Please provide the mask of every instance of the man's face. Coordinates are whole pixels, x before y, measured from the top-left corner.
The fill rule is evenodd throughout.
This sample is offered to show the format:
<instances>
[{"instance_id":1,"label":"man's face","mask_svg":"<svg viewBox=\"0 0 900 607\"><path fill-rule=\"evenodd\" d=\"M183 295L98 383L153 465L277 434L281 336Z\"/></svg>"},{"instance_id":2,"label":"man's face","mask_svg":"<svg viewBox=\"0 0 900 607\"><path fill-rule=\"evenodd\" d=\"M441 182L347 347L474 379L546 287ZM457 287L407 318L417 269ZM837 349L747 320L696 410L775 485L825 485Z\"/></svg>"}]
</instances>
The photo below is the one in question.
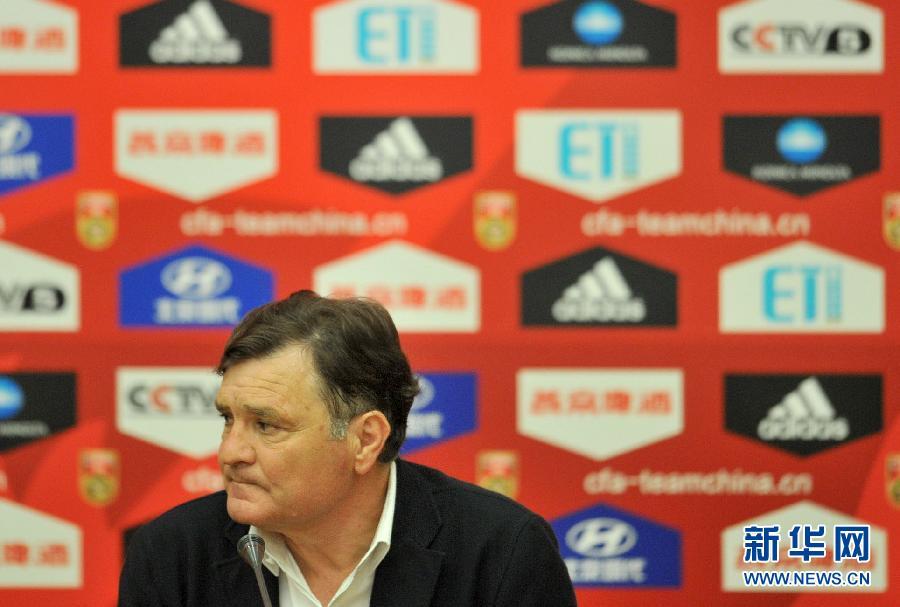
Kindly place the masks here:
<instances>
[{"instance_id":1,"label":"man's face","mask_svg":"<svg viewBox=\"0 0 900 607\"><path fill-rule=\"evenodd\" d=\"M352 449L348 440L334 440L330 435L330 419L318 388L319 379L306 348L289 346L263 359L243 361L232 366L224 375L217 399L217 406L225 421L218 457L224 478L228 513L237 522L254 525L268 531L285 532L311 526L322 520L334 506L347 498L353 487L354 474Z\"/></svg>"}]
</instances>

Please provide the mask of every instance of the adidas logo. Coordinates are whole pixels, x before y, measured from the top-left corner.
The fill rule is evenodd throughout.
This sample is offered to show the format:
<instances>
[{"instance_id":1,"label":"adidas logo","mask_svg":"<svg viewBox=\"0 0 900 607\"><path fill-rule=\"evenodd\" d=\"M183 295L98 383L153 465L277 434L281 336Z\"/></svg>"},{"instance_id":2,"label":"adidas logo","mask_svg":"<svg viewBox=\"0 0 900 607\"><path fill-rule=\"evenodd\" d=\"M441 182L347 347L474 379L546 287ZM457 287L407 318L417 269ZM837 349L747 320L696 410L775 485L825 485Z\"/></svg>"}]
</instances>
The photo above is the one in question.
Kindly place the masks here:
<instances>
[{"instance_id":1,"label":"adidas logo","mask_svg":"<svg viewBox=\"0 0 900 607\"><path fill-rule=\"evenodd\" d=\"M209 0L196 0L185 12L177 17L171 25L162 30L158 37L150 46L149 55L154 62L161 64L186 64L190 63L209 64L236 64L242 59L242 49L240 41L231 38Z\"/></svg>"},{"instance_id":2,"label":"adidas logo","mask_svg":"<svg viewBox=\"0 0 900 607\"><path fill-rule=\"evenodd\" d=\"M836 411L819 383L813 376L801 382L797 389L785 396L783 400L768 411L767 415L759 424L757 430L758 436L764 440L842 441L848 437L850 430L848 422L845 418L836 418Z\"/></svg>"},{"instance_id":3,"label":"adidas logo","mask_svg":"<svg viewBox=\"0 0 900 607\"><path fill-rule=\"evenodd\" d=\"M371 143L364 146L356 157L349 164L349 175L355 180L360 181L437 182L443 177L443 164L440 159L430 155L428 149L410 119L404 117L392 121L387 129L377 135Z\"/></svg>"},{"instance_id":4,"label":"adidas logo","mask_svg":"<svg viewBox=\"0 0 900 607\"><path fill-rule=\"evenodd\" d=\"M618 322L642 322L646 316L646 308L642 298L634 297L630 287L612 257L605 257L594 264L591 270L581 275L576 284L566 288L562 295L552 306L552 316L559 322L613 321Z\"/></svg>"}]
</instances>

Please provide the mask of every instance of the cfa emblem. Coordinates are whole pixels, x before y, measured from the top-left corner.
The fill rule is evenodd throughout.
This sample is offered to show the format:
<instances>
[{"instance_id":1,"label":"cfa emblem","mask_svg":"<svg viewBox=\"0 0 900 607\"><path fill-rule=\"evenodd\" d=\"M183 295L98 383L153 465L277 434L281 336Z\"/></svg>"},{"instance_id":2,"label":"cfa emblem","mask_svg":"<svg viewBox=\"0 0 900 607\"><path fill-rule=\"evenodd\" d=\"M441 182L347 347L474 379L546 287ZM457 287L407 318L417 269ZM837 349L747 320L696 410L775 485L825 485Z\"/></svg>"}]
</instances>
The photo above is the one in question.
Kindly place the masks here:
<instances>
[{"instance_id":1,"label":"cfa emblem","mask_svg":"<svg viewBox=\"0 0 900 607\"><path fill-rule=\"evenodd\" d=\"M76 233L79 240L86 248L97 250L108 248L113 242L117 236L118 218L118 203L116 195L112 192L88 190L79 192L76 201Z\"/></svg>"},{"instance_id":2,"label":"cfa emblem","mask_svg":"<svg viewBox=\"0 0 900 607\"><path fill-rule=\"evenodd\" d=\"M900 192L892 192L886 194L884 198L884 215L883 224L884 228L883 232L886 243L892 248L900 251Z\"/></svg>"},{"instance_id":3,"label":"cfa emblem","mask_svg":"<svg viewBox=\"0 0 900 607\"><path fill-rule=\"evenodd\" d=\"M900 508L900 453L887 454L885 462L886 489L888 500L895 508Z\"/></svg>"},{"instance_id":4,"label":"cfa emblem","mask_svg":"<svg viewBox=\"0 0 900 607\"><path fill-rule=\"evenodd\" d=\"M117 451L109 449L84 449L79 452L78 467L78 477L79 491L83 499L88 503L95 506L106 506L110 504L118 497L120 482L120 459Z\"/></svg>"},{"instance_id":5,"label":"cfa emblem","mask_svg":"<svg viewBox=\"0 0 900 607\"><path fill-rule=\"evenodd\" d=\"M494 251L503 249L509 246L515 238L517 223L517 203L516 196L513 192L505 191L483 191L475 194L473 211L474 231L477 239L483 248Z\"/></svg>"},{"instance_id":6,"label":"cfa emblem","mask_svg":"<svg viewBox=\"0 0 900 607\"><path fill-rule=\"evenodd\" d=\"M519 455L516 451L496 450L487 450L478 453L476 467L476 481L479 486L496 492L516 500L519 488Z\"/></svg>"}]
</instances>

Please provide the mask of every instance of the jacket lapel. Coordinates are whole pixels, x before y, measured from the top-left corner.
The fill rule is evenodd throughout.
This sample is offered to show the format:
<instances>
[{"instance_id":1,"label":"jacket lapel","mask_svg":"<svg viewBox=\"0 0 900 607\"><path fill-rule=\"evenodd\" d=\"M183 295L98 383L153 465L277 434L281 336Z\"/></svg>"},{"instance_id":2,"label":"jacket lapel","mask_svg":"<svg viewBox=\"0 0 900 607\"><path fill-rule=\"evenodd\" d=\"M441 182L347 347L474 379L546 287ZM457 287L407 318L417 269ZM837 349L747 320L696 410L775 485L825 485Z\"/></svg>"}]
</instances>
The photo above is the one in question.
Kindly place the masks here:
<instances>
[{"instance_id":1,"label":"jacket lapel","mask_svg":"<svg viewBox=\"0 0 900 607\"><path fill-rule=\"evenodd\" d=\"M221 592L218 604L224 607L238 607L259 606L263 605L255 575L252 569L236 552L236 544L242 535L247 534L248 525L240 525L231 521L226 529L225 535L232 546L235 546L234 556L213 563L211 568L215 585ZM279 597L278 578L271 573L267 568L262 569L272 607L279 607Z\"/></svg>"},{"instance_id":2,"label":"jacket lapel","mask_svg":"<svg viewBox=\"0 0 900 607\"><path fill-rule=\"evenodd\" d=\"M444 552L428 549L442 523L431 489L415 470L398 460L397 465L397 492L390 550L377 569L370 603L371 607L421 607L430 603L441 568Z\"/></svg>"}]
</instances>

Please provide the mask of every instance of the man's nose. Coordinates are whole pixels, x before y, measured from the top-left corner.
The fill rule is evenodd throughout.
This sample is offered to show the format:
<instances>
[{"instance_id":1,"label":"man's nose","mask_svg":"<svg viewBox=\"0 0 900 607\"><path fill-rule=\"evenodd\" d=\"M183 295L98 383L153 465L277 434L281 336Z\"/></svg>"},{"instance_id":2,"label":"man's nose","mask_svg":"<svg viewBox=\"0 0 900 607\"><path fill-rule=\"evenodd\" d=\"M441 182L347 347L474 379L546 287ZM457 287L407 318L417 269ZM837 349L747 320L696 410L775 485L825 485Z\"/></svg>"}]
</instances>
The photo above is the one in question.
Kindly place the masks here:
<instances>
[{"instance_id":1,"label":"man's nose","mask_svg":"<svg viewBox=\"0 0 900 607\"><path fill-rule=\"evenodd\" d=\"M235 422L223 432L222 438L219 446L218 457L220 465L234 466L241 464L252 464L255 460L255 451L251 443L248 439L248 430L243 425Z\"/></svg>"}]
</instances>

